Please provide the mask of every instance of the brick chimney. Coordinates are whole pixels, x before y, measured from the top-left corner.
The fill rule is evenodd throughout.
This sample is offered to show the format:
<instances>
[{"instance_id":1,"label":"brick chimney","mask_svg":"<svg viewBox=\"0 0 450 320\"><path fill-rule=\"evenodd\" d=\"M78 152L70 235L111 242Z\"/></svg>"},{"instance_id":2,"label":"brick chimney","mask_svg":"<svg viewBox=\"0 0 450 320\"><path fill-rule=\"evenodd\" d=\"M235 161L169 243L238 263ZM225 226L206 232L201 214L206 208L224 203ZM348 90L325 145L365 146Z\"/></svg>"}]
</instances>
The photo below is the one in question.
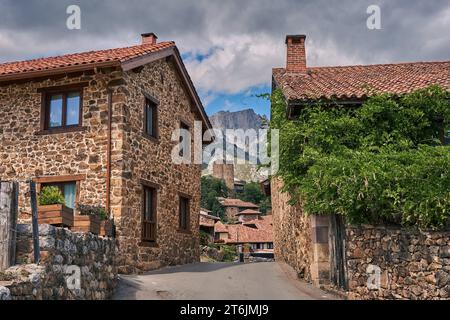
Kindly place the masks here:
<instances>
[{"instance_id":1,"label":"brick chimney","mask_svg":"<svg viewBox=\"0 0 450 320\"><path fill-rule=\"evenodd\" d=\"M145 34L141 34L142 42L142 44L151 44L153 45L157 43L157 41L158 37L153 33L143 33Z\"/></svg>"},{"instance_id":2,"label":"brick chimney","mask_svg":"<svg viewBox=\"0 0 450 320\"><path fill-rule=\"evenodd\" d=\"M286 71L289 73L306 73L307 69L306 62L306 52L305 47L306 35L289 35L286 37L287 53L287 60Z\"/></svg>"}]
</instances>

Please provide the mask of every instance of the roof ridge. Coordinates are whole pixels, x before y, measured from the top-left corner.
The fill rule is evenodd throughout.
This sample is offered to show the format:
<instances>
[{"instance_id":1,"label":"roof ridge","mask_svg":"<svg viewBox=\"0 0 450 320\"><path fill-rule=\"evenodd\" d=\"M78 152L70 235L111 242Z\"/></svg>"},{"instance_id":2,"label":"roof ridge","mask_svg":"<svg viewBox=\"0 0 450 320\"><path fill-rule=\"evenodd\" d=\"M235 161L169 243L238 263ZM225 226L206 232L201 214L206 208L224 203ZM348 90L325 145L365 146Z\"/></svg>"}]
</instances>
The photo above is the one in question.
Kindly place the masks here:
<instances>
[{"instance_id":1,"label":"roof ridge","mask_svg":"<svg viewBox=\"0 0 450 320\"><path fill-rule=\"evenodd\" d=\"M38 58L22 60L11 61L0 63L0 66L4 66L21 63L27 63L38 62L49 59L55 59L64 58L81 55L85 55L97 53L105 53L110 51L121 50L125 50L129 49L147 47L152 48L157 48L164 45L175 45L175 41L163 41L165 42L160 42L156 44L139 44L130 46L122 47L109 48L105 49L93 50L85 51L70 53L66 53L58 55L48 56Z\"/></svg>"},{"instance_id":2,"label":"roof ridge","mask_svg":"<svg viewBox=\"0 0 450 320\"><path fill-rule=\"evenodd\" d=\"M435 61L417 61L407 62L385 63L381 63L363 64L347 65L325 66L317 66L307 67L307 71L309 70L324 69L334 69L347 68L370 67L375 67L398 66L418 65L423 64L435 64L450 63L450 60L437 60ZM287 69L283 67L275 67L271 69L274 71L284 71ZM303 73L293 72L289 72L289 74L296 75L300 75Z\"/></svg>"}]
</instances>

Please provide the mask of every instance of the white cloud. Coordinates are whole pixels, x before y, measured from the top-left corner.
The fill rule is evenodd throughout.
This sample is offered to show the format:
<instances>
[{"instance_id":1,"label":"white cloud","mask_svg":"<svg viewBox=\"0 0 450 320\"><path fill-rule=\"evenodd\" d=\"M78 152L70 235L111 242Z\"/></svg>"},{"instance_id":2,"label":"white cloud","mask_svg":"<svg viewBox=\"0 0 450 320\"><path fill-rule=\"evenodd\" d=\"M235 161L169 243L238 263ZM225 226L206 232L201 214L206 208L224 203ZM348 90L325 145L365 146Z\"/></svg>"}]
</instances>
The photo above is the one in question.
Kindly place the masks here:
<instances>
[{"instance_id":1,"label":"white cloud","mask_svg":"<svg viewBox=\"0 0 450 320\"><path fill-rule=\"evenodd\" d=\"M274 39L266 35L261 34L259 35L231 35L227 37L215 37L211 39L211 47L216 49L207 57L202 62L192 58L187 60L186 64L192 78L199 89L233 94L238 93L251 87L270 84L271 78L272 67L276 65L282 65L284 54L284 43L278 39Z\"/></svg>"}]
</instances>

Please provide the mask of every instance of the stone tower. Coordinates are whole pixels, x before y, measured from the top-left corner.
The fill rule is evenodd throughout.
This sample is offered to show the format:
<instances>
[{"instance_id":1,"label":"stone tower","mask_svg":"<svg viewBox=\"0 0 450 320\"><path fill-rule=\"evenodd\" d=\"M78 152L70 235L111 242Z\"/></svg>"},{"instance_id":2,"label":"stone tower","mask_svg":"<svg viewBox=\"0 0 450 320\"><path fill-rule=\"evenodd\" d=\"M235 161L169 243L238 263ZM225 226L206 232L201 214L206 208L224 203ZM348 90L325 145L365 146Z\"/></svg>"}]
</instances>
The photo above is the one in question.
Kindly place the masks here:
<instances>
[{"instance_id":1,"label":"stone tower","mask_svg":"<svg viewBox=\"0 0 450 320\"><path fill-rule=\"evenodd\" d=\"M232 197L234 196L234 164L222 164L214 163L213 166L213 177L223 180L229 190L229 196Z\"/></svg>"}]
</instances>

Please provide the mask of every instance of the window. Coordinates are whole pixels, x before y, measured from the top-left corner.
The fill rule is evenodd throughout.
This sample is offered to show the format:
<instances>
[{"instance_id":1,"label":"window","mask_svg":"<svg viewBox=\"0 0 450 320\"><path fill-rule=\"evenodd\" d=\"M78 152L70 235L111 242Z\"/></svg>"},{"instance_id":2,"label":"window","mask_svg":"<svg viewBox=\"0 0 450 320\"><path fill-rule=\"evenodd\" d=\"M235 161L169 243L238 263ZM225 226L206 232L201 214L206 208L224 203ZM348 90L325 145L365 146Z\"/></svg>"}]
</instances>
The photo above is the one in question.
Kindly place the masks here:
<instances>
[{"instance_id":1,"label":"window","mask_svg":"<svg viewBox=\"0 0 450 320\"><path fill-rule=\"evenodd\" d=\"M180 136L180 143L182 147L179 154L181 158L182 157L190 155L191 148L190 133L190 127L186 123L182 122L180 124L180 131L181 129Z\"/></svg>"},{"instance_id":2,"label":"window","mask_svg":"<svg viewBox=\"0 0 450 320\"><path fill-rule=\"evenodd\" d=\"M82 110L82 93L81 89L76 90L77 91L48 93L45 96L45 118L44 129L46 130L76 127L81 126Z\"/></svg>"},{"instance_id":3,"label":"window","mask_svg":"<svg viewBox=\"0 0 450 320\"><path fill-rule=\"evenodd\" d=\"M157 192L155 188L144 186L143 191L143 212L142 235L142 241L147 242L156 242L156 231L157 225L156 221L157 213L156 215L157 201Z\"/></svg>"},{"instance_id":4,"label":"window","mask_svg":"<svg viewBox=\"0 0 450 320\"><path fill-rule=\"evenodd\" d=\"M268 249L274 249L274 247L273 243L268 243L267 246Z\"/></svg>"},{"instance_id":5,"label":"window","mask_svg":"<svg viewBox=\"0 0 450 320\"><path fill-rule=\"evenodd\" d=\"M73 181L74 182L52 183L45 183L41 184L41 189L45 187L52 187L54 186L59 188L64 196L65 200L65 203L68 208L75 209L76 207L77 191L77 182Z\"/></svg>"},{"instance_id":6,"label":"window","mask_svg":"<svg viewBox=\"0 0 450 320\"><path fill-rule=\"evenodd\" d=\"M189 229L189 220L190 216L189 209L190 211L189 204L190 200L186 197L180 196L180 200L179 217L179 224L180 230L184 231L188 231Z\"/></svg>"},{"instance_id":7,"label":"window","mask_svg":"<svg viewBox=\"0 0 450 320\"><path fill-rule=\"evenodd\" d=\"M157 127L158 121L157 108L157 104L151 100L147 98L146 97L145 104L145 113L144 130L145 134L149 136L157 139L158 137L158 132Z\"/></svg>"}]
</instances>

